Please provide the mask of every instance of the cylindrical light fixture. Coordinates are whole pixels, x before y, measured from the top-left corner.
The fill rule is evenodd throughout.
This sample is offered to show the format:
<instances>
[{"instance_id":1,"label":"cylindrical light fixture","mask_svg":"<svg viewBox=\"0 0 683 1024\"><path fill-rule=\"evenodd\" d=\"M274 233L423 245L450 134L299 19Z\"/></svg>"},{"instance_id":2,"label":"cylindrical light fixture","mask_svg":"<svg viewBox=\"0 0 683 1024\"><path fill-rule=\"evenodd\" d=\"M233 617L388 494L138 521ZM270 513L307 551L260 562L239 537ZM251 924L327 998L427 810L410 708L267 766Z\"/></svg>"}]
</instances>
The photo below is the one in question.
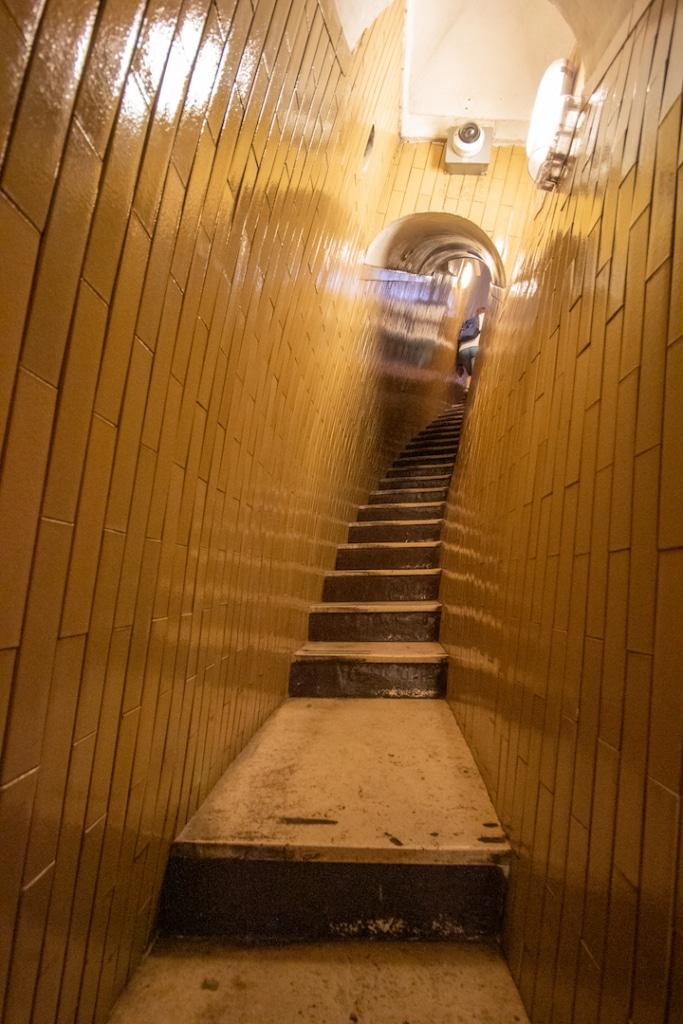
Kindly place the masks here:
<instances>
[{"instance_id":1,"label":"cylindrical light fixture","mask_svg":"<svg viewBox=\"0 0 683 1024\"><path fill-rule=\"evenodd\" d=\"M566 60L562 59L553 62L545 72L539 86L532 114L526 145L529 174L540 187L549 191L555 189L567 164L578 117L579 103L572 93L577 71Z\"/></svg>"}]
</instances>

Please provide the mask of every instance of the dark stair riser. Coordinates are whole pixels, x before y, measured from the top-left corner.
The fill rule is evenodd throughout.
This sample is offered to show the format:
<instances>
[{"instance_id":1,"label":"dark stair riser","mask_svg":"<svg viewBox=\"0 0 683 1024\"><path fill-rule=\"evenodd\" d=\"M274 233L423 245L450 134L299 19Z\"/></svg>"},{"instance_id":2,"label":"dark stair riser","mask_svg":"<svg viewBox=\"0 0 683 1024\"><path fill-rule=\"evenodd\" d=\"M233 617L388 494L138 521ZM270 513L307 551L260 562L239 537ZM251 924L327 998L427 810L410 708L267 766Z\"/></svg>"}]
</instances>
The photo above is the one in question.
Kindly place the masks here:
<instances>
[{"instance_id":1,"label":"dark stair riser","mask_svg":"<svg viewBox=\"0 0 683 1024\"><path fill-rule=\"evenodd\" d=\"M433 459L438 458L455 460L459 450L452 444L442 447L414 447L414 449L404 449L399 456L400 459Z\"/></svg>"},{"instance_id":2,"label":"dark stair riser","mask_svg":"<svg viewBox=\"0 0 683 1024\"><path fill-rule=\"evenodd\" d=\"M440 610L375 612L369 611L317 611L311 612L309 619L309 640L316 641L384 642L433 642L438 640L440 615Z\"/></svg>"},{"instance_id":3,"label":"dark stair riser","mask_svg":"<svg viewBox=\"0 0 683 1024\"><path fill-rule=\"evenodd\" d=\"M423 546L399 545L395 547L379 547L373 546L361 548L340 547L337 553L336 568L340 570L345 569L402 569L433 568L438 566L440 554L440 545L421 547Z\"/></svg>"},{"instance_id":4,"label":"dark stair riser","mask_svg":"<svg viewBox=\"0 0 683 1024\"><path fill-rule=\"evenodd\" d=\"M433 467L439 467L443 473L454 466L454 456L447 455L407 456L402 455L393 462L393 468L414 468L414 466Z\"/></svg>"},{"instance_id":5,"label":"dark stair riser","mask_svg":"<svg viewBox=\"0 0 683 1024\"><path fill-rule=\"evenodd\" d=\"M462 427L458 424L453 426L436 428L435 429L429 428L417 434L413 440L418 439L428 439L445 437L450 438L459 436Z\"/></svg>"},{"instance_id":6,"label":"dark stair riser","mask_svg":"<svg viewBox=\"0 0 683 1024\"><path fill-rule=\"evenodd\" d=\"M442 488L406 489L396 488L373 492L368 496L368 505L386 505L396 503L440 503L445 501L447 496L447 487Z\"/></svg>"},{"instance_id":7,"label":"dark stair riser","mask_svg":"<svg viewBox=\"0 0 683 1024\"><path fill-rule=\"evenodd\" d=\"M398 459L450 459L454 460L458 454L457 446L453 444L448 444L441 447L428 447L421 445L412 449L403 449Z\"/></svg>"},{"instance_id":8,"label":"dark stair riser","mask_svg":"<svg viewBox=\"0 0 683 1024\"><path fill-rule=\"evenodd\" d=\"M391 574L384 576L366 576L344 575L327 576L324 581L322 597L324 601L402 601L435 600L439 597L440 574L410 575Z\"/></svg>"},{"instance_id":9,"label":"dark stair riser","mask_svg":"<svg viewBox=\"0 0 683 1024\"><path fill-rule=\"evenodd\" d=\"M440 443L458 441L461 431L459 426L454 426L447 429L443 429L436 431L428 431L415 435L406 442L408 445L421 443L426 444Z\"/></svg>"},{"instance_id":10,"label":"dark stair riser","mask_svg":"<svg viewBox=\"0 0 683 1024\"><path fill-rule=\"evenodd\" d=\"M394 479L399 477L410 478L421 478L450 476L454 467L452 463L444 465L424 464L418 467L410 465L411 466L394 465L387 470L385 479Z\"/></svg>"},{"instance_id":11,"label":"dark stair riser","mask_svg":"<svg viewBox=\"0 0 683 1024\"><path fill-rule=\"evenodd\" d=\"M221 936L236 942L262 942L319 941L339 939L488 941L499 936L505 893L505 873L499 865L437 865L337 863L307 861L195 858L174 856L169 862L162 894L160 925L166 933L191 936Z\"/></svg>"},{"instance_id":12,"label":"dark stair riser","mask_svg":"<svg viewBox=\"0 0 683 1024\"><path fill-rule=\"evenodd\" d=\"M410 489L433 488L437 486L442 489L447 489L449 487L452 473L433 476L384 477L378 484L376 491L384 491L406 489ZM430 483L433 479L434 483Z\"/></svg>"},{"instance_id":13,"label":"dark stair riser","mask_svg":"<svg viewBox=\"0 0 683 1024\"><path fill-rule=\"evenodd\" d=\"M458 418L445 422L437 422L426 426L415 436L422 436L437 433L451 433L460 429L464 418Z\"/></svg>"},{"instance_id":14,"label":"dark stair riser","mask_svg":"<svg viewBox=\"0 0 683 1024\"><path fill-rule=\"evenodd\" d=\"M442 518L444 513L444 503L421 504L416 502L413 507L402 507L396 502L396 507L379 505L366 508L359 508L357 518L357 522L366 522L396 520L422 520Z\"/></svg>"},{"instance_id":15,"label":"dark stair riser","mask_svg":"<svg viewBox=\"0 0 683 1024\"><path fill-rule=\"evenodd\" d=\"M313 658L293 660L290 670L289 695L293 697L342 698L391 698L440 699L445 697L447 685L447 661L429 662L402 662L354 660L350 658Z\"/></svg>"},{"instance_id":16,"label":"dark stair riser","mask_svg":"<svg viewBox=\"0 0 683 1024\"><path fill-rule=\"evenodd\" d=\"M443 522L439 519L434 522L412 522L366 523L352 524L349 529L349 543L359 543L384 542L399 543L411 541L431 541L440 539Z\"/></svg>"},{"instance_id":17,"label":"dark stair riser","mask_svg":"<svg viewBox=\"0 0 683 1024\"><path fill-rule=\"evenodd\" d=\"M430 451L441 450L447 448L451 450L457 450L460 440L457 436L453 438L445 438L437 440L416 438L398 454L401 455L416 450Z\"/></svg>"}]
</instances>

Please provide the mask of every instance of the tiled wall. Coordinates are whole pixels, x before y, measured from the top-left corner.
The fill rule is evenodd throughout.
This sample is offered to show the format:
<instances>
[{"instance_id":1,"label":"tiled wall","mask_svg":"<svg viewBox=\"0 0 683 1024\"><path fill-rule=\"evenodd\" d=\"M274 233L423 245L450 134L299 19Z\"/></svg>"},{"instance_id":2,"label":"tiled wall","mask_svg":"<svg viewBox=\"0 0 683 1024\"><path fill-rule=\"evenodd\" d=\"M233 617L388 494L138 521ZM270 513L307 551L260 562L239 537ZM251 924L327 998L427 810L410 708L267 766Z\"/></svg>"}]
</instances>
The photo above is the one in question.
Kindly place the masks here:
<instances>
[{"instance_id":1,"label":"tiled wall","mask_svg":"<svg viewBox=\"0 0 683 1024\"><path fill-rule=\"evenodd\" d=\"M308 602L315 600L351 513L393 449L435 412L440 397L419 382L393 381L379 365L358 269L397 140L402 11L399 2L384 14L351 58L325 0L1 0L0 229L6 261L0 279L0 440L3 462L0 490L0 738L0 1015L7 1024L85 1024L102 1018L148 940L168 844L225 766L285 693L290 652L305 638ZM375 122L375 149L364 162L364 145Z\"/></svg>"},{"instance_id":2,"label":"tiled wall","mask_svg":"<svg viewBox=\"0 0 683 1024\"><path fill-rule=\"evenodd\" d=\"M450 696L519 857L513 872L506 941L510 962L534 1024L672 1024L683 1020L683 848L680 808L683 730L683 628L683 291L683 155L680 94L683 75L683 6L675 0L656 0L635 24L598 86L581 133L583 144L571 185L556 196L538 194L538 204L522 245L523 265L494 322L485 329L486 345L449 504L442 632L451 654Z\"/></svg>"},{"instance_id":3,"label":"tiled wall","mask_svg":"<svg viewBox=\"0 0 683 1024\"><path fill-rule=\"evenodd\" d=\"M468 219L485 231L494 242L503 260L508 277L513 274L523 231L534 194L533 185L527 173L524 148L519 146L494 147L491 164L485 175L448 174L443 169L444 141L401 142L388 175L388 181L373 220L375 234L397 219L415 213L444 212Z\"/></svg>"}]
</instances>

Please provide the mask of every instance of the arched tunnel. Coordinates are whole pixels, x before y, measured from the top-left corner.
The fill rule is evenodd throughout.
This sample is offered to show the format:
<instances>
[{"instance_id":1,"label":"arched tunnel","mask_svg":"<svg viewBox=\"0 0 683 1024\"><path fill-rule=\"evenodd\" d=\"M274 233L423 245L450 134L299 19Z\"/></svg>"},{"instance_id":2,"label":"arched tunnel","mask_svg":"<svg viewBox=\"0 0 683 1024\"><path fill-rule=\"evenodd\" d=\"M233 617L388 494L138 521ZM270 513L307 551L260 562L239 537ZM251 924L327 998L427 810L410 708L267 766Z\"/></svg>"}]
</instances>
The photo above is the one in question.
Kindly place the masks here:
<instances>
[{"instance_id":1,"label":"arched tunnel","mask_svg":"<svg viewBox=\"0 0 683 1024\"><path fill-rule=\"evenodd\" d=\"M477 5L410 0L0 0L0 554L0 1018L7 1024L295 1024L679 1024L683 1019L683 637L683 135L683 5L677 0L481 0Z\"/></svg>"}]
</instances>

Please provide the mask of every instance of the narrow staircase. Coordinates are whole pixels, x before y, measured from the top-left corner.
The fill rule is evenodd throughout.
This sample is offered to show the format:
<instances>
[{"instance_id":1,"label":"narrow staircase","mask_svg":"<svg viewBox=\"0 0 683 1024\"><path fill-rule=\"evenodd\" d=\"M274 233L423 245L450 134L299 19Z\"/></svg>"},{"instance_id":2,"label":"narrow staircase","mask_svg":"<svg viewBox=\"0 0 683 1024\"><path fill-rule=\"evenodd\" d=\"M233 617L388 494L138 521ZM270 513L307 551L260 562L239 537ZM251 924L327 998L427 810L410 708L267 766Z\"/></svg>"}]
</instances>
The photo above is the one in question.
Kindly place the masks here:
<instances>
[{"instance_id":1,"label":"narrow staircase","mask_svg":"<svg viewBox=\"0 0 683 1024\"><path fill-rule=\"evenodd\" d=\"M288 700L273 714L231 766L173 844L162 897L161 927L169 933L187 935L222 935L232 940L277 942L353 938L493 940L499 935L510 849L470 753L446 701L447 656L439 641L440 540L447 492L455 462L463 414L462 404L450 407L406 446L349 527L348 542L338 549L336 569L325 577L322 602L311 609L308 642L293 656Z\"/></svg>"}]
</instances>

